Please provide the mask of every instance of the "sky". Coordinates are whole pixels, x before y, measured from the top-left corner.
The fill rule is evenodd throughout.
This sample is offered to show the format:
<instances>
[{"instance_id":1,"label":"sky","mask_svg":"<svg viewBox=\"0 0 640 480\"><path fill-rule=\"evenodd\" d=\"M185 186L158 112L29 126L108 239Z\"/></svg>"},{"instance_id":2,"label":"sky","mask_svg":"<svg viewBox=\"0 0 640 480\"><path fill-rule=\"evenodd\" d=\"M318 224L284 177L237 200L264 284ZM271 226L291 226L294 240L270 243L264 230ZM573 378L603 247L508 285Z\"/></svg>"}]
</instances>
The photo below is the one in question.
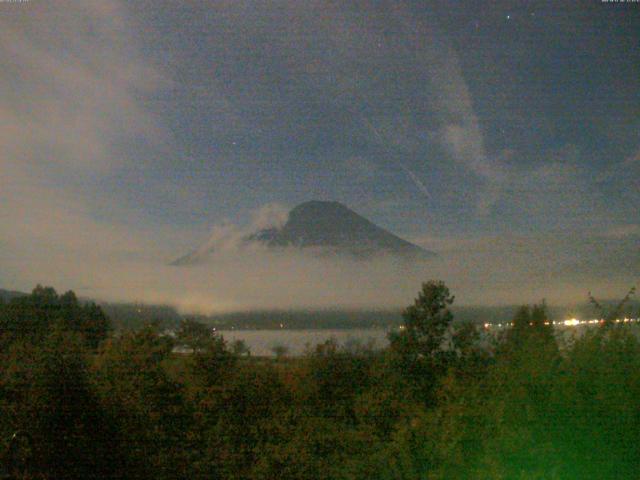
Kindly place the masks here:
<instances>
[{"instance_id":1,"label":"sky","mask_svg":"<svg viewBox=\"0 0 640 480\"><path fill-rule=\"evenodd\" d=\"M556 302L584 300L588 293L622 297L640 276L640 4L587 1L559 2L247 1L89 0L0 2L0 287L27 290L39 282L97 298L169 302L186 308L223 309L400 305L411 299L423 279L443 277L466 303L531 302L546 298ZM231 239L278 213L311 199L340 201L373 222L440 255L429 268L409 272L392 265L321 264L310 259L252 258L232 253L205 269L179 272L165 264L226 231Z\"/></svg>"}]
</instances>

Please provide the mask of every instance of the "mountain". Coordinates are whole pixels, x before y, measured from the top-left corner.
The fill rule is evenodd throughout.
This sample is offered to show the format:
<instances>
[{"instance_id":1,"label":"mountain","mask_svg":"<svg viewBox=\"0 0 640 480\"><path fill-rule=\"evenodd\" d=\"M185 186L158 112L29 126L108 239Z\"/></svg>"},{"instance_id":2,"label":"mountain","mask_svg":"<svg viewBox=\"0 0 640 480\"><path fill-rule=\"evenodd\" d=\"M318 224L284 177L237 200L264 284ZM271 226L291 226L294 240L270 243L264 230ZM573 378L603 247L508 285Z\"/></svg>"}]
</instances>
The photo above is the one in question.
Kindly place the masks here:
<instances>
[{"instance_id":1,"label":"mountain","mask_svg":"<svg viewBox=\"0 0 640 480\"><path fill-rule=\"evenodd\" d=\"M318 248L365 257L382 253L408 257L428 257L434 254L405 240L374 224L339 202L309 201L294 208L289 214L288 220L283 227L265 229L247 237L246 241L259 241L271 247L283 247L292 246L302 248Z\"/></svg>"},{"instance_id":2,"label":"mountain","mask_svg":"<svg viewBox=\"0 0 640 480\"><path fill-rule=\"evenodd\" d=\"M287 223L280 227L272 227L256 231L242 238L243 245L258 243L273 249L290 247L302 249L318 255L344 255L365 259L380 255L389 255L408 260L425 259L433 257L435 253L424 249L407 241L376 225L339 202L317 201L311 201L300 204L289 212ZM214 247L204 246L174 261L172 265L186 265L200 263L211 253Z\"/></svg>"},{"instance_id":3,"label":"mountain","mask_svg":"<svg viewBox=\"0 0 640 480\"><path fill-rule=\"evenodd\" d=\"M16 291L12 291L8 290L0 289L0 299L3 301L7 302L14 298L25 296L28 294L22 292Z\"/></svg>"}]
</instances>

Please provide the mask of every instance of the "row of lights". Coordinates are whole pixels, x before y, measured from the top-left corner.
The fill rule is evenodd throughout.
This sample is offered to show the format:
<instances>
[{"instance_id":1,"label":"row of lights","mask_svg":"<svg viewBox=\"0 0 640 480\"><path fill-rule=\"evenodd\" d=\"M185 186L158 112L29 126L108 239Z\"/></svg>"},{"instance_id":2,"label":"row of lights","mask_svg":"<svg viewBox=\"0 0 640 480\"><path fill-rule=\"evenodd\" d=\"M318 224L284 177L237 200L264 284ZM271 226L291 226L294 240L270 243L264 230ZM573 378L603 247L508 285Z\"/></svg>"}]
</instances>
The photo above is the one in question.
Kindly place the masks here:
<instances>
[{"instance_id":1,"label":"row of lights","mask_svg":"<svg viewBox=\"0 0 640 480\"><path fill-rule=\"evenodd\" d=\"M565 320L548 322L548 321L544 322L544 325L548 325L572 327L583 325L592 325L605 323L605 319L579 320L575 318ZM499 323L488 323L484 323L484 328L488 329L496 327L498 328L515 326L513 322ZM625 317L625 318L614 320L614 323L636 323L640 322L640 318L629 318ZM533 322L529 324L533 327Z\"/></svg>"}]
</instances>

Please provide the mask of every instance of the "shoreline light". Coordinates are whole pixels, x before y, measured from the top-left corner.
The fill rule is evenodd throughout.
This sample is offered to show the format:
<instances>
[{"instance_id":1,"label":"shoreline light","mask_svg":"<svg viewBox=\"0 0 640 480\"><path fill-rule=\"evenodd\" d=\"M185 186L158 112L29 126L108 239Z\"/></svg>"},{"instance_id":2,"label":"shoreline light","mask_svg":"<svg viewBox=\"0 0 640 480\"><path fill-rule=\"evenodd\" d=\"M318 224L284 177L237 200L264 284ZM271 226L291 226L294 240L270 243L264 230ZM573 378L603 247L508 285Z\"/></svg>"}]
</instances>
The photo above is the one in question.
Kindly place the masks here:
<instances>
[{"instance_id":1,"label":"shoreline light","mask_svg":"<svg viewBox=\"0 0 640 480\"><path fill-rule=\"evenodd\" d=\"M574 327L582 325L596 325L605 323L605 319L580 320L576 318L569 318L571 319L548 321L544 322L545 325L550 325L562 327ZM513 327L513 322L500 323L484 322L483 325L484 329L488 329L496 327ZM631 318L626 317L622 318L611 320L612 323L640 323L640 318ZM530 325L534 325L531 322Z\"/></svg>"}]
</instances>

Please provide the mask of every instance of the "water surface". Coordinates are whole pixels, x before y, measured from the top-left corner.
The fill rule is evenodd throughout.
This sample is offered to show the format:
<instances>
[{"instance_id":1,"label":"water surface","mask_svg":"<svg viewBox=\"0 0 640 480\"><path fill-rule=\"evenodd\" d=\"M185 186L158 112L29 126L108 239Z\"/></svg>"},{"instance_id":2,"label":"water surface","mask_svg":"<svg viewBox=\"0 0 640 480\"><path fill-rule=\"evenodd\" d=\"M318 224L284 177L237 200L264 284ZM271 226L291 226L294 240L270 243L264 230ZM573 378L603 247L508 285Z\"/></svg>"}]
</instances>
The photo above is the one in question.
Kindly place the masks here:
<instances>
[{"instance_id":1,"label":"water surface","mask_svg":"<svg viewBox=\"0 0 640 480\"><path fill-rule=\"evenodd\" d=\"M222 330L218 331L227 342L231 343L236 340L243 340L249 348L252 355L263 356L274 356L272 348L281 346L286 348L289 355L302 355L308 347L312 347L333 338L341 345L347 345L354 342L364 344L373 343L374 348L383 348L388 344L387 335L389 329L374 328L372 329L319 329L297 330L280 329L274 330Z\"/></svg>"}]
</instances>

